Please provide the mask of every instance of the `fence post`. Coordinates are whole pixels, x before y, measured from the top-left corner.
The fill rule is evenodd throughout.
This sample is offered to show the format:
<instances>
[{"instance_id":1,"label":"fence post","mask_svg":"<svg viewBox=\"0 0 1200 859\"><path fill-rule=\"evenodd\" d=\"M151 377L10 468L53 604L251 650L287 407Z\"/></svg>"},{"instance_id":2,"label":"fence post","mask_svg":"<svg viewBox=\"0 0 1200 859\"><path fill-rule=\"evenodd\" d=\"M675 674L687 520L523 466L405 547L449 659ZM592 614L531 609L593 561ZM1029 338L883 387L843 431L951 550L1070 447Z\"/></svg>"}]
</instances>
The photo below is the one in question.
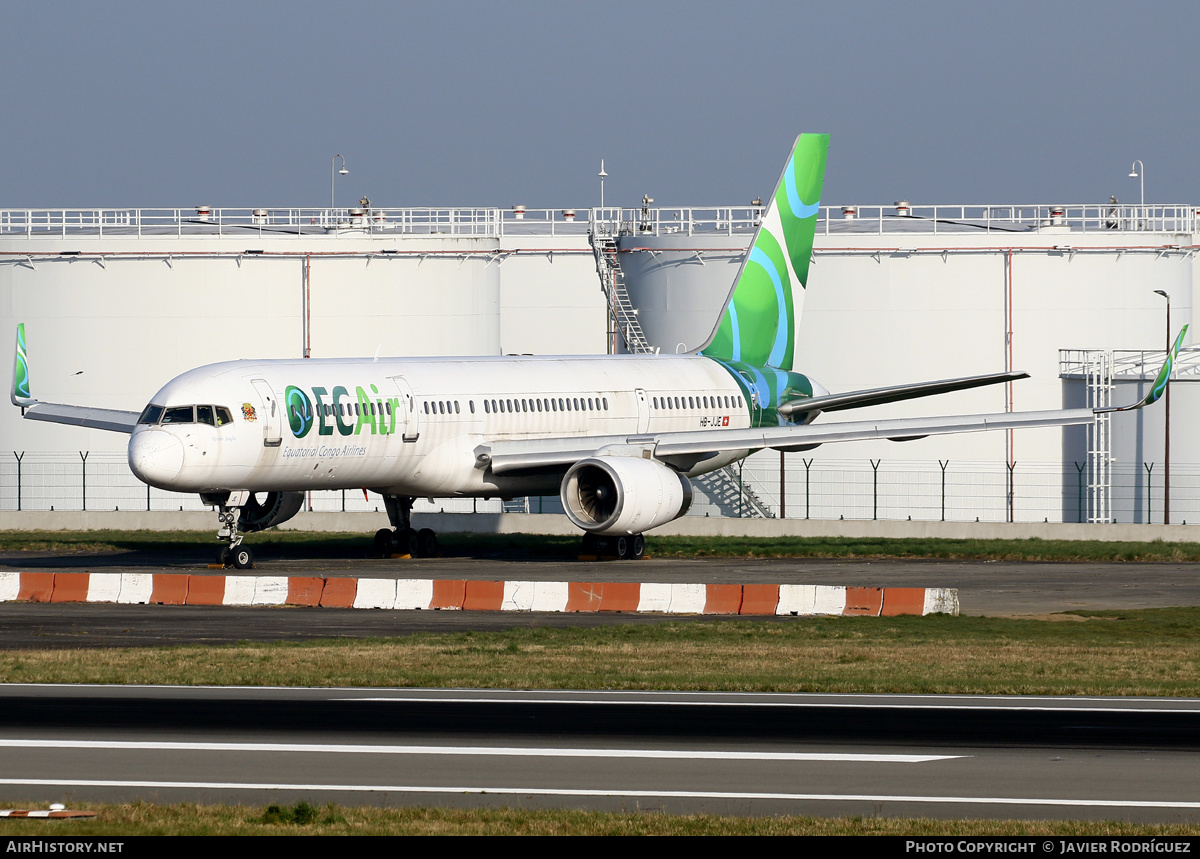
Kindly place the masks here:
<instances>
[{"instance_id":1,"label":"fence post","mask_svg":"<svg viewBox=\"0 0 1200 859\"><path fill-rule=\"evenodd\" d=\"M1077 489L1078 507L1077 522L1083 523L1084 502L1083 504L1083 472L1086 466L1076 461L1074 464L1077 470L1077 478L1078 484Z\"/></svg>"},{"instance_id":2,"label":"fence post","mask_svg":"<svg viewBox=\"0 0 1200 859\"><path fill-rule=\"evenodd\" d=\"M869 460L873 469L873 520L877 520L877 510L878 488L877 483L878 471L878 467L881 462L881 458L880 460Z\"/></svg>"},{"instance_id":3,"label":"fence post","mask_svg":"<svg viewBox=\"0 0 1200 859\"><path fill-rule=\"evenodd\" d=\"M1150 524L1152 519L1151 514L1151 505L1152 501L1151 488L1151 474L1154 463L1149 463L1143 462L1147 474L1146 497L1146 516L1145 523Z\"/></svg>"},{"instance_id":4,"label":"fence post","mask_svg":"<svg viewBox=\"0 0 1200 859\"><path fill-rule=\"evenodd\" d=\"M815 458L806 459L802 458L805 468L805 519L810 519L810 468Z\"/></svg>"},{"instance_id":5,"label":"fence post","mask_svg":"<svg viewBox=\"0 0 1200 859\"><path fill-rule=\"evenodd\" d=\"M785 452L780 449L780 519L786 519L786 507L785 456Z\"/></svg>"},{"instance_id":6,"label":"fence post","mask_svg":"<svg viewBox=\"0 0 1200 859\"><path fill-rule=\"evenodd\" d=\"M949 463L949 460L944 461L939 460L939 464L941 468L941 521L945 522L945 500L946 496L945 492L946 486L946 469Z\"/></svg>"},{"instance_id":7,"label":"fence post","mask_svg":"<svg viewBox=\"0 0 1200 859\"><path fill-rule=\"evenodd\" d=\"M17 511L20 512L22 508L22 467L21 463L25 452L18 453L13 451L14 456L17 462Z\"/></svg>"},{"instance_id":8,"label":"fence post","mask_svg":"<svg viewBox=\"0 0 1200 859\"><path fill-rule=\"evenodd\" d=\"M82 475L82 510L86 513L86 462L89 452L81 451L80 452L82 464L81 463Z\"/></svg>"},{"instance_id":9,"label":"fence post","mask_svg":"<svg viewBox=\"0 0 1200 859\"><path fill-rule=\"evenodd\" d=\"M1014 471L1017 464L1015 460L1010 463L1006 463L1008 473L1007 476L1008 485L1007 492L1007 521L1012 524L1015 520L1014 507Z\"/></svg>"}]
</instances>

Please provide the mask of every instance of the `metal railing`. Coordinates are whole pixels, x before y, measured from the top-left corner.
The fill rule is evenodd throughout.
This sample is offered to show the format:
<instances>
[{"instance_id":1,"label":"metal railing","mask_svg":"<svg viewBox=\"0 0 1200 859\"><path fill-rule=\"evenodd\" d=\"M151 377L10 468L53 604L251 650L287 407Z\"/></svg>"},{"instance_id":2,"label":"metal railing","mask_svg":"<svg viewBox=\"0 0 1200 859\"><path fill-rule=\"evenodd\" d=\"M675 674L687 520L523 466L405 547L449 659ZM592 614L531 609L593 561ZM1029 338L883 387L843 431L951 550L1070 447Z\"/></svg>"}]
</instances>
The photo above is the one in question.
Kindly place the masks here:
<instances>
[{"instance_id":1,"label":"metal railing","mask_svg":"<svg viewBox=\"0 0 1200 859\"><path fill-rule=\"evenodd\" d=\"M704 207L571 209L474 207L377 207L317 208L295 207L231 207L0 209L0 237L123 236L127 237L274 236L386 236L439 234L500 237L506 235L584 235L590 224L603 224L610 234L645 235L735 234L752 231L760 223L762 206L708 206ZM832 206L819 209L817 229L818 234L856 233L1073 232L1091 233L1118 232L1196 233L1200 207L1189 205L1140 205L1106 204L1065 205L950 205Z\"/></svg>"},{"instance_id":2,"label":"metal railing","mask_svg":"<svg viewBox=\"0 0 1200 859\"><path fill-rule=\"evenodd\" d=\"M847 232L875 234L910 233L951 233L1072 232L1089 233L1124 232L1196 233L1200 207L1180 204L1135 206L1105 203L1101 204L1043 205L940 205L840 206L822 207L818 212L817 234L828 235ZM591 218L622 234L650 236L741 233L756 229L764 209L758 206L716 207L610 208L591 210Z\"/></svg>"},{"instance_id":3,"label":"metal railing","mask_svg":"<svg viewBox=\"0 0 1200 859\"><path fill-rule=\"evenodd\" d=\"M197 206L184 208L76 209L0 209L0 237L168 237L309 236L388 237L400 235L451 235L500 237L506 235L584 235L588 227L586 216L576 220L574 210L480 207L410 208L296 208L292 207L228 208Z\"/></svg>"}]
</instances>

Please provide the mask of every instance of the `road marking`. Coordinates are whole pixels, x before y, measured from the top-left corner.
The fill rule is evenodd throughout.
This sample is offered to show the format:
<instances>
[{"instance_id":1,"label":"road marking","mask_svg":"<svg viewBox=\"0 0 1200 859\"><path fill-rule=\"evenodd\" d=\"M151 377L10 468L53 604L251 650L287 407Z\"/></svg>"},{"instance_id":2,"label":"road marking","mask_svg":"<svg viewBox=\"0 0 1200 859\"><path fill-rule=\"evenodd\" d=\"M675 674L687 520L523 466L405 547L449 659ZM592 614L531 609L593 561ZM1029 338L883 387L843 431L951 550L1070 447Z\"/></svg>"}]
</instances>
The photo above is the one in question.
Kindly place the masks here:
<instances>
[{"instance_id":1,"label":"road marking","mask_svg":"<svg viewBox=\"0 0 1200 859\"><path fill-rule=\"evenodd\" d=\"M746 792L596 789L571 789L515 787L315 784L120 780L16 779L0 779L0 785L23 786L238 790L375 792L429 794L481 794L532 796L669 798L715 800L719 799L734 800L900 802L935 804L1010 805L1076 807L1200 809L1200 802L994 797L845 794L759 793Z\"/></svg>"},{"instance_id":2,"label":"road marking","mask_svg":"<svg viewBox=\"0 0 1200 859\"><path fill-rule=\"evenodd\" d=\"M19 748L262 752L415 755L615 758L780 761L817 762L919 763L967 757L957 755L822 753L640 749L599 749L577 748L401 745L264 743L66 740L36 739L0 739L0 748Z\"/></svg>"},{"instance_id":3,"label":"road marking","mask_svg":"<svg viewBox=\"0 0 1200 859\"><path fill-rule=\"evenodd\" d=\"M558 697L546 698L447 698L391 696L387 697L349 697L328 699L338 703L372 702L389 703L468 704L549 704L627 706L768 708L870 709L875 710L944 710L982 712L1018 712L1025 711L1071 713L1108 713L1200 714L1200 709L1166 708L1107 707L989 706L973 706L954 704L926 703L903 704L884 702L849 703L827 702L759 702L706 700L686 701L575 698Z\"/></svg>"}]
</instances>

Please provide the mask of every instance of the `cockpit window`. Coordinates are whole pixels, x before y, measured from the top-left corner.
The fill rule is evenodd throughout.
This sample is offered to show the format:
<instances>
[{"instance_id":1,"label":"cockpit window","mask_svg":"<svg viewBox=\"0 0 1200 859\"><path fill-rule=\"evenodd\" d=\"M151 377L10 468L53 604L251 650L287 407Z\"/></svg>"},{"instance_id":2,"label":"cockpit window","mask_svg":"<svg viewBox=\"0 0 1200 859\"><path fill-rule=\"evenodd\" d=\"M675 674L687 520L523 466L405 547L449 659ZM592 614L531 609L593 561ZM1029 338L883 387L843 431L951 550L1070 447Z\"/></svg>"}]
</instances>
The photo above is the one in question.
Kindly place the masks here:
<instances>
[{"instance_id":1,"label":"cockpit window","mask_svg":"<svg viewBox=\"0 0 1200 859\"><path fill-rule=\"evenodd\" d=\"M196 407L196 419L198 423L215 426L213 407L208 405L201 405Z\"/></svg>"},{"instance_id":2,"label":"cockpit window","mask_svg":"<svg viewBox=\"0 0 1200 859\"><path fill-rule=\"evenodd\" d=\"M158 423L163 413L163 407L158 405L150 404L144 410L138 420L138 424L153 425Z\"/></svg>"},{"instance_id":3,"label":"cockpit window","mask_svg":"<svg viewBox=\"0 0 1200 859\"><path fill-rule=\"evenodd\" d=\"M166 409L162 419L162 424L179 423L191 423L195 421L193 406L179 406L177 407L171 407Z\"/></svg>"},{"instance_id":4,"label":"cockpit window","mask_svg":"<svg viewBox=\"0 0 1200 859\"><path fill-rule=\"evenodd\" d=\"M233 422L233 418L229 408L219 407L215 407L217 426L222 426Z\"/></svg>"}]
</instances>

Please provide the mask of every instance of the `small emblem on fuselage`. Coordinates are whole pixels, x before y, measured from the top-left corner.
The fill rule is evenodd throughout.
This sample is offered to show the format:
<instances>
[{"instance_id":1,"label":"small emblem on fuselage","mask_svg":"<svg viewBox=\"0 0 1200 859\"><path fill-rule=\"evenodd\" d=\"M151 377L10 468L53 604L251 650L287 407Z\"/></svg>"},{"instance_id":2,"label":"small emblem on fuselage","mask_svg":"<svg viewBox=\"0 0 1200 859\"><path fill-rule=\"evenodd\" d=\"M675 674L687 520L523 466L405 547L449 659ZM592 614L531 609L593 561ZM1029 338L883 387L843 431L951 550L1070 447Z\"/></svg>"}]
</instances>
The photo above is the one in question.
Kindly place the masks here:
<instances>
[{"instance_id":1,"label":"small emblem on fuselage","mask_svg":"<svg viewBox=\"0 0 1200 859\"><path fill-rule=\"evenodd\" d=\"M252 404L247 402L242 404L241 408L244 419L249 422L255 421L257 417L256 412Z\"/></svg>"}]
</instances>

